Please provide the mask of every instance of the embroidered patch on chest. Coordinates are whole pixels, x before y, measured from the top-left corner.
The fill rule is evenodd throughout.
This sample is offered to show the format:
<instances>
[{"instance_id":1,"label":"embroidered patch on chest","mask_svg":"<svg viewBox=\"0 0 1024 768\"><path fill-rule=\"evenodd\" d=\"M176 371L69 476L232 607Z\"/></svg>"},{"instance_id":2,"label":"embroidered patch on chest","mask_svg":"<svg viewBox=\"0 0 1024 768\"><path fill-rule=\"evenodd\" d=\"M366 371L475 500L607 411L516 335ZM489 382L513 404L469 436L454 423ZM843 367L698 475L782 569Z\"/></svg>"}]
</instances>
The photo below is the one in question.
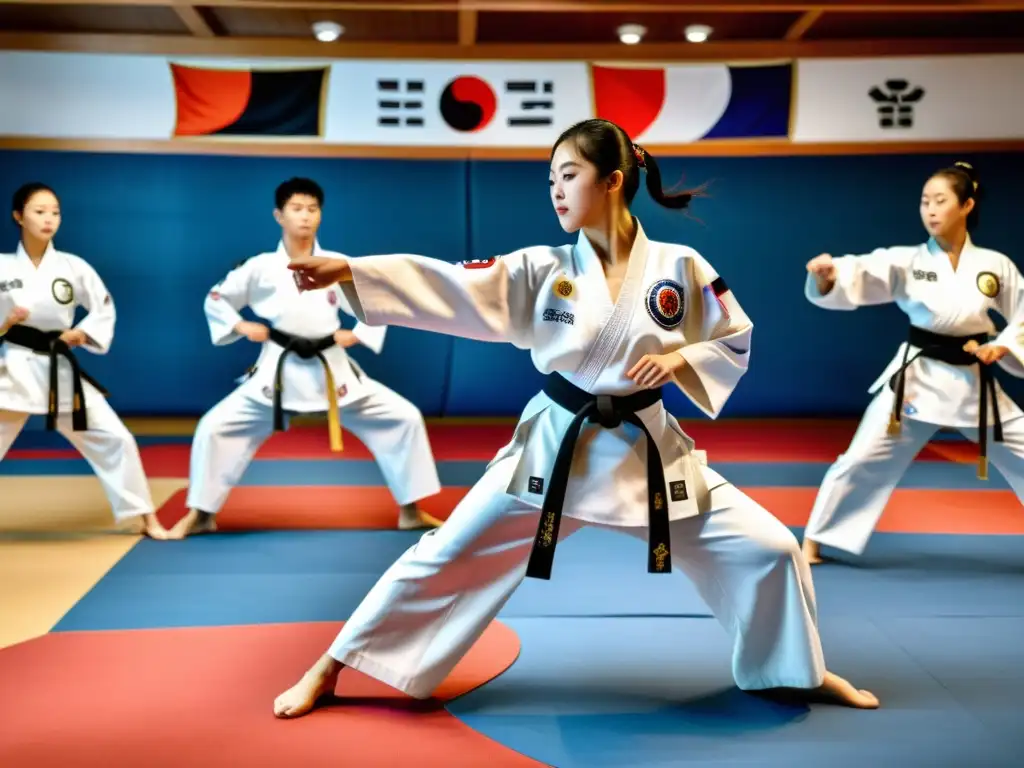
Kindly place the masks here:
<instances>
[{"instance_id":1,"label":"embroidered patch on chest","mask_svg":"<svg viewBox=\"0 0 1024 768\"><path fill-rule=\"evenodd\" d=\"M70 282L63 278L56 278L51 285L51 292L55 300L62 305L69 305L74 299L74 291Z\"/></svg>"},{"instance_id":2,"label":"embroidered patch on chest","mask_svg":"<svg viewBox=\"0 0 1024 768\"><path fill-rule=\"evenodd\" d=\"M985 271L978 274L976 281L977 286L980 292L985 296L989 298L994 298L1000 293L1000 285L998 277L994 273Z\"/></svg>"},{"instance_id":3,"label":"embroidered patch on chest","mask_svg":"<svg viewBox=\"0 0 1024 768\"><path fill-rule=\"evenodd\" d=\"M670 484L670 492L672 501L685 501L689 499L685 481L676 481L671 483Z\"/></svg>"},{"instance_id":4,"label":"embroidered patch on chest","mask_svg":"<svg viewBox=\"0 0 1024 768\"><path fill-rule=\"evenodd\" d=\"M327 295L328 297L328 303L332 306L336 306L338 301L336 294L332 291L329 291Z\"/></svg>"},{"instance_id":5,"label":"embroidered patch on chest","mask_svg":"<svg viewBox=\"0 0 1024 768\"><path fill-rule=\"evenodd\" d=\"M684 306L683 289L681 285L671 280L664 279L658 281L650 287L647 294L646 307L649 314L656 323L667 330L679 326L684 314Z\"/></svg>"},{"instance_id":6,"label":"embroidered patch on chest","mask_svg":"<svg viewBox=\"0 0 1024 768\"><path fill-rule=\"evenodd\" d=\"M575 299L576 295L576 291L574 283L566 277L560 277L553 284L553 294L560 299L569 300Z\"/></svg>"},{"instance_id":7,"label":"embroidered patch on chest","mask_svg":"<svg viewBox=\"0 0 1024 768\"><path fill-rule=\"evenodd\" d=\"M0 281L0 292L8 292L13 290L23 288L23 283L20 279L16 278L9 281Z\"/></svg>"},{"instance_id":8,"label":"embroidered patch on chest","mask_svg":"<svg viewBox=\"0 0 1024 768\"><path fill-rule=\"evenodd\" d=\"M546 322L557 322L572 325L574 324L574 315L567 311L548 308L544 310L543 319Z\"/></svg>"},{"instance_id":9,"label":"embroidered patch on chest","mask_svg":"<svg viewBox=\"0 0 1024 768\"><path fill-rule=\"evenodd\" d=\"M459 265L466 269L482 269L492 267L496 262L496 258L492 257L487 259L480 259L463 261L458 263Z\"/></svg>"}]
</instances>

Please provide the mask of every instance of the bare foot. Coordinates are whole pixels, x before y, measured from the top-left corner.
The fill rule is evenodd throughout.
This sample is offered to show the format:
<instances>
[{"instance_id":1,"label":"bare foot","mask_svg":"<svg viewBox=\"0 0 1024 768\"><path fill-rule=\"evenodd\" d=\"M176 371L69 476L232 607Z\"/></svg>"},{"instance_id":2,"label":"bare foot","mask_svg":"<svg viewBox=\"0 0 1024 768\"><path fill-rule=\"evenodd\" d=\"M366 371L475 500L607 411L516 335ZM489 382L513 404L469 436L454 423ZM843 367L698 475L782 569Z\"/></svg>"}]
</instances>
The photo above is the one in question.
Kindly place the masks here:
<instances>
[{"instance_id":1,"label":"bare foot","mask_svg":"<svg viewBox=\"0 0 1024 768\"><path fill-rule=\"evenodd\" d=\"M802 552L809 565L820 564L824 562L820 554L820 545L816 542L809 539L805 538L802 545Z\"/></svg>"},{"instance_id":2,"label":"bare foot","mask_svg":"<svg viewBox=\"0 0 1024 768\"><path fill-rule=\"evenodd\" d=\"M823 683L819 688L811 689L779 688L757 692L769 698L791 703L824 703L862 709L877 709L880 701L869 691L857 689L846 680L830 672L826 672Z\"/></svg>"},{"instance_id":3,"label":"bare foot","mask_svg":"<svg viewBox=\"0 0 1024 768\"><path fill-rule=\"evenodd\" d=\"M165 530L155 514L151 514L137 515L115 522L115 529L117 533L137 536L142 535L158 540L166 540L170 534Z\"/></svg>"},{"instance_id":4,"label":"bare foot","mask_svg":"<svg viewBox=\"0 0 1024 768\"><path fill-rule=\"evenodd\" d=\"M870 692L862 689L857 689L846 680L831 672L826 672L823 684L813 692L827 702L860 709L877 709L880 704L876 696Z\"/></svg>"},{"instance_id":5,"label":"bare foot","mask_svg":"<svg viewBox=\"0 0 1024 768\"><path fill-rule=\"evenodd\" d=\"M143 523L142 534L147 536L155 540L169 540L170 534L163 526L154 512L143 517Z\"/></svg>"},{"instance_id":6,"label":"bare foot","mask_svg":"<svg viewBox=\"0 0 1024 768\"><path fill-rule=\"evenodd\" d=\"M305 673L298 683L279 695L274 702L274 715L279 718L295 718L303 716L311 711L326 698L330 698L334 692L342 665L330 656L325 655L309 670Z\"/></svg>"},{"instance_id":7,"label":"bare foot","mask_svg":"<svg viewBox=\"0 0 1024 768\"><path fill-rule=\"evenodd\" d=\"M401 530L406 530L441 527L442 521L438 520L430 515L418 509L417 504L409 504L401 507L399 512L398 527Z\"/></svg>"},{"instance_id":8,"label":"bare foot","mask_svg":"<svg viewBox=\"0 0 1024 768\"><path fill-rule=\"evenodd\" d=\"M188 536L215 532L217 528L215 515L191 508L185 516L174 525L168 533L167 539L180 540Z\"/></svg>"}]
</instances>

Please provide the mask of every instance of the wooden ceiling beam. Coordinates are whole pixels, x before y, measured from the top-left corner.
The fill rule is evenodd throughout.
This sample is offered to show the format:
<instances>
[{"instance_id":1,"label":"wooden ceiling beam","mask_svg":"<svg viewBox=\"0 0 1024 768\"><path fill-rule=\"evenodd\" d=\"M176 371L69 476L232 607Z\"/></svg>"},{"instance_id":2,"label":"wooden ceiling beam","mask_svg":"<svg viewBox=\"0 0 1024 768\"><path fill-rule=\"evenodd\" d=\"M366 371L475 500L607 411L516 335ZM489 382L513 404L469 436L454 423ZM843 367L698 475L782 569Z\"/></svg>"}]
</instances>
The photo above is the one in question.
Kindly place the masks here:
<instances>
[{"instance_id":1,"label":"wooden ceiling beam","mask_svg":"<svg viewBox=\"0 0 1024 768\"><path fill-rule=\"evenodd\" d=\"M731 12L738 13L805 12L817 10L848 13L932 13L955 12L1001 12L1024 9L1024 0L822 0L799 1L789 0L714 0L686 2L639 0L402 0L388 2L384 0L203 0L199 3L194 0L0 0L0 5L158 6L163 7L227 7L247 9L273 9L299 11L339 10L368 11L428 11L527 12L531 13L564 12L594 13L609 12Z\"/></svg>"},{"instance_id":2,"label":"wooden ceiling beam","mask_svg":"<svg viewBox=\"0 0 1024 768\"><path fill-rule=\"evenodd\" d=\"M824 9L818 8L804 13L790 26L783 38L788 41L796 41L802 39L811 28L821 17L825 13Z\"/></svg>"},{"instance_id":3,"label":"wooden ceiling beam","mask_svg":"<svg viewBox=\"0 0 1024 768\"><path fill-rule=\"evenodd\" d=\"M713 61L886 56L932 56L956 54L1024 53L1024 39L900 39L722 42L711 42L699 45L684 43L654 43L632 46L617 44L473 44L320 42L304 38L204 38L180 35L61 34L0 32L0 50L83 52L177 56L336 59L389 59L573 61Z\"/></svg>"},{"instance_id":4,"label":"wooden ceiling beam","mask_svg":"<svg viewBox=\"0 0 1024 768\"><path fill-rule=\"evenodd\" d=\"M189 5L179 5L175 4L173 9L181 21L188 28L192 35L197 37L210 38L216 37L216 33L201 13L195 6Z\"/></svg>"},{"instance_id":5,"label":"wooden ceiling beam","mask_svg":"<svg viewBox=\"0 0 1024 768\"><path fill-rule=\"evenodd\" d=\"M478 21L478 11L463 9L459 11L458 26L458 41L460 46L470 46L475 45L477 41Z\"/></svg>"}]
</instances>

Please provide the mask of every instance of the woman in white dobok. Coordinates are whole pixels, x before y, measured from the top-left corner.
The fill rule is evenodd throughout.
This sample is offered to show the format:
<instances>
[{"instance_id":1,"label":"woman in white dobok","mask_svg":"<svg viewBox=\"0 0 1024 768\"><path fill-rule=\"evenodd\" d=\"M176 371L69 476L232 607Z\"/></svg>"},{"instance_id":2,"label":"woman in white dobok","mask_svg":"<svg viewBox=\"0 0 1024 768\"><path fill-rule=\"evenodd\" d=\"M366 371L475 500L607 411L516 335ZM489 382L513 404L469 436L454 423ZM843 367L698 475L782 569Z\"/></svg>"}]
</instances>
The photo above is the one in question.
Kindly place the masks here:
<instances>
[{"instance_id":1,"label":"woman in white dobok","mask_svg":"<svg viewBox=\"0 0 1024 768\"><path fill-rule=\"evenodd\" d=\"M1005 254L975 245L969 235L978 215L978 181L973 167L963 162L933 173L924 186L920 214L930 238L920 245L881 248L864 255L849 255L835 259L824 253L807 263L806 295L811 302L825 309L845 310L893 302L909 316L908 337L872 388L873 398L849 446L827 472L806 526L803 551L811 563L821 563L821 544L859 555L863 552L892 493L915 457L940 427L954 427L979 445L978 476L987 479L989 457L1021 499L1024 495L1024 424L1019 407L1003 392L989 367L996 363L1013 376L1024 377L1024 349L1020 343L1023 282L1015 264ZM989 314L993 309L1009 322L998 336Z\"/></svg>"},{"instance_id":2,"label":"woman in white dobok","mask_svg":"<svg viewBox=\"0 0 1024 768\"><path fill-rule=\"evenodd\" d=\"M313 289L339 282L358 318L369 323L403 326L529 348L534 364L549 378L526 407L514 435L441 528L426 534L391 566L351 616L330 648L273 706L277 717L297 717L311 710L320 696L333 691L339 670L346 664L415 697L428 697L483 632L525 576L549 578L555 543L585 525L607 527L648 541L648 572L669 573L674 565L687 574L733 639L733 675L742 690L793 688L855 707L876 708L878 699L826 670L817 627L817 612L810 571L794 536L784 525L709 467L661 402L661 386L674 382L710 417L717 416L748 365L752 324L711 265L690 247L651 241L628 209L646 168L648 189L657 203L681 210L692 194L665 195L655 160L633 144L621 128L604 120L588 120L567 129L554 145L549 168L552 202L564 231L581 233L575 245L532 247L497 258L459 265L412 255L365 256L354 260L313 258L291 263L300 287Z\"/></svg>"}]
</instances>

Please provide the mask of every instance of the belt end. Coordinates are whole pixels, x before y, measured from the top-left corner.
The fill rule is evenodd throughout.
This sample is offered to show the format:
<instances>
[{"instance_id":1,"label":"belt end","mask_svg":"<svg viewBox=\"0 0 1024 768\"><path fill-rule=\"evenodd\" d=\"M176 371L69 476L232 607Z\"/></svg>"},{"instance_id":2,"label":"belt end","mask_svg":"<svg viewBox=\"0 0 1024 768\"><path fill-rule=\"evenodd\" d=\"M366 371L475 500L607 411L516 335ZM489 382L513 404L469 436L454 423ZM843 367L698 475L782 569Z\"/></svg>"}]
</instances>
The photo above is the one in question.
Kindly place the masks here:
<instances>
[{"instance_id":1,"label":"belt end","mask_svg":"<svg viewBox=\"0 0 1024 768\"><path fill-rule=\"evenodd\" d=\"M980 456L978 462L977 477L982 480L988 480L988 458L985 456Z\"/></svg>"},{"instance_id":2,"label":"belt end","mask_svg":"<svg viewBox=\"0 0 1024 768\"><path fill-rule=\"evenodd\" d=\"M888 434L895 437L899 435L901 431L901 422L894 416L890 418L888 426Z\"/></svg>"}]
</instances>

